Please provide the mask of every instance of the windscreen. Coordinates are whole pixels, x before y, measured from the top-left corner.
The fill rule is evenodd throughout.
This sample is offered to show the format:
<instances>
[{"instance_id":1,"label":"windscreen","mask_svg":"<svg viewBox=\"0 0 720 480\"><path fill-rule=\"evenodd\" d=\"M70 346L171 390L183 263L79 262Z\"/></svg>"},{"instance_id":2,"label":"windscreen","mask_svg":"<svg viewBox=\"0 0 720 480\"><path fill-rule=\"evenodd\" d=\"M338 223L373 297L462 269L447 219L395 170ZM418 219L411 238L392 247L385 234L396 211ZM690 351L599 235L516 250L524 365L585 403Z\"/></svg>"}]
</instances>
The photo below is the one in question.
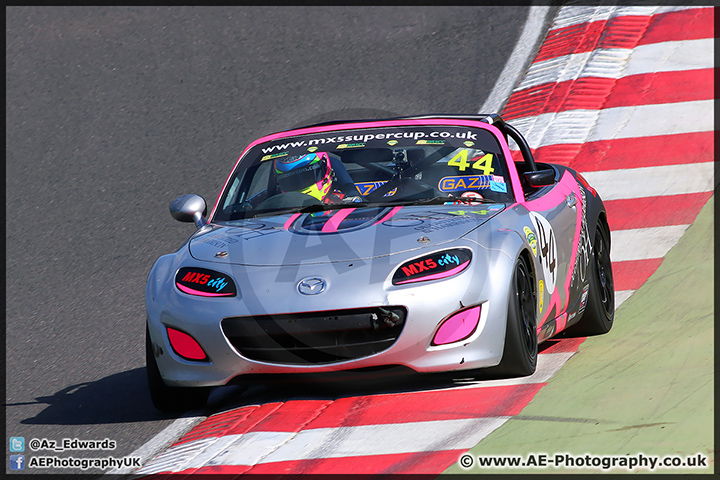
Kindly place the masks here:
<instances>
[{"instance_id":1,"label":"windscreen","mask_svg":"<svg viewBox=\"0 0 720 480\"><path fill-rule=\"evenodd\" d=\"M452 203L464 198L485 202L513 202L513 195L505 159L498 141L491 132L479 128L465 127L412 125L399 127L369 128L328 132L283 138L254 146L241 160L230 178L222 195L213 222L219 222L268 214L278 214L306 209L340 208L359 204L385 206L430 203Z\"/></svg>"}]
</instances>

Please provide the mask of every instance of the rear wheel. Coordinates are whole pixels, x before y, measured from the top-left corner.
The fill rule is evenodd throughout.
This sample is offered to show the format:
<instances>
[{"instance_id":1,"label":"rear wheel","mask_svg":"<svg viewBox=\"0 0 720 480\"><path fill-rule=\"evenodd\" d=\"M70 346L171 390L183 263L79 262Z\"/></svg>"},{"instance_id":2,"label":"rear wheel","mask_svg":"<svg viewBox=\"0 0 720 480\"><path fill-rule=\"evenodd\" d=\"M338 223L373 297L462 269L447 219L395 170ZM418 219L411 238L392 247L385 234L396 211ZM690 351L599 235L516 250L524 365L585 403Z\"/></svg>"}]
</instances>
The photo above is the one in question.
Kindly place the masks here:
<instances>
[{"instance_id":1,"label":"rear wheel","mask_svg":"<svg viewBox=\"0 0 720 480\"><path fill-rule=\"evenodd\" d=\"M166 385L162 378L154 356L149 332L146 329L146 366L148 385L152 401L156 409L165 412L180 412L205 406L210 392L210 387L175 387Z\"/></svg>"},{"instance_id":2,"label":"rear wheel","mask_svg":"<svg viewBox=\"0 0 720 480\"><path fill-rule=\"evenodd\" d=\"M593 254L590 267L591 274L586 308L580 321L567 330L568 334L578 336L589 336L607 333L613 326L615 305L614 294L614 286L611 261L610 260L610 234L606 223L598 222L593 245Z\"/></svg>"},{"instance_id":3,"label":"rear wheel","mask_svg":"<svg viewBox=\"0 0 720 480\"><path fill-rule=\"evenodd\" d=\"M526 260L521 256L515 267L510 294L508 308L506 333L504 343L503 356L499 365L490 369L489 373L494 376L513 377L530 375L536 371L538 348L536 325L535 298L533 288L533 280Z\"/></svg>"}]
</instances>

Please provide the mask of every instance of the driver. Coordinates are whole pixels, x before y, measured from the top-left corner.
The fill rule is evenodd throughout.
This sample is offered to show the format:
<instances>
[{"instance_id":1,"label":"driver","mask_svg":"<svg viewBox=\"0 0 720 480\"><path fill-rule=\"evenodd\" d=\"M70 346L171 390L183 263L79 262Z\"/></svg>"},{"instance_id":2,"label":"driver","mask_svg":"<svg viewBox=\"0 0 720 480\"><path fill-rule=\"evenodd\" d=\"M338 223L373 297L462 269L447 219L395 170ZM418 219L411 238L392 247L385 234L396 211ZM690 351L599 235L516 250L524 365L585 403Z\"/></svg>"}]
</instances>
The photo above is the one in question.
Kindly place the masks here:
<instances>
[{"instance_id":1,"label":"driver","mask_svg":"<svg viewBox=\"0 0 720 480\"><path fill-rule=\"evenodd\" d=\"M341 161L333 159L325 152L315 152L302 155L292 156L276 159L274 167L278 185L281 192L290 192L297 191L311 196L324 203L349 203L362 201L360 193L351 178ZM333 183L337 185L337 190L333 191Z\"/></svg>"}]
</instances>

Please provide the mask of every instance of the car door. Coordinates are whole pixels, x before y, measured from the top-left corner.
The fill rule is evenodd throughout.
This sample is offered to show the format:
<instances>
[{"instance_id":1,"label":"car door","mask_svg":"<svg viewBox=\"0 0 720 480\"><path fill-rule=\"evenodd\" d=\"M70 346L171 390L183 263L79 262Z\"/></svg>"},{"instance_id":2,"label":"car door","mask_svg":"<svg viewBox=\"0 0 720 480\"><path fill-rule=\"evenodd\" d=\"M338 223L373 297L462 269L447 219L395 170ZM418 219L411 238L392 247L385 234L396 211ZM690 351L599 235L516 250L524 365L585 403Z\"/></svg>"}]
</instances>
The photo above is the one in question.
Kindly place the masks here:
<instances>
[{"instance_id":1,"label":"car door","mask_svg":"<svg viewBox=\"0 0 720 480\"><path fill-rule=\"evenodd\" d=\"M527 224L523 230L531 246L534 257L536 275L537 313L540 341L563 329L567 322L568 308L572 307L576 310L577 297L585 286L587 259L578 257L578 250L580 245L586 246L587 232L584 211L585 204L580 187L571 173L566 170L560 172L560 180L526 196L524 204L528 211Z\"/></svg>"}]
</instances>

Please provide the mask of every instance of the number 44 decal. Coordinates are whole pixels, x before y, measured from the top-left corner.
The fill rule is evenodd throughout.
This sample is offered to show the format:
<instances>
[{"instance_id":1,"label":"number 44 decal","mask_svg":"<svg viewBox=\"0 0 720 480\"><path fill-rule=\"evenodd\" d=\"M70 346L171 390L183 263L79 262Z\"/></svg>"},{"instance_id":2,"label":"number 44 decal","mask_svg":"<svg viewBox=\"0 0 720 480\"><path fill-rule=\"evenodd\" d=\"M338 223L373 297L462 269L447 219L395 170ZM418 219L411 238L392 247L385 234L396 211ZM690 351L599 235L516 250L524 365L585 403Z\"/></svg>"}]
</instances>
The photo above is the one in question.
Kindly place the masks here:
<instances>
[{"instance_id":1,"label":"number 44 decal","mask_svg":"<svg viewBox=\"0 0 720 480\"><path fill-rule=\"evenodd\" d=\"M555 288L557 272L557 250L556 241L553 229L545 217L535 212L529 212L537 233L538 251L542 267L545 280L545 285L549 294L553 293Z\"/></svg>"},{"instance_id":2,"label":"number 44 decal","mask_svg":"<svg viewBox=\"0 0 720 480\"><path fill-rule=\"evenodd\" d=\"M469 160L468 161L469 150L463 149L448 161L448 166L457 166L460 172L464 172L469 166L474 170L481 170L482 175L489 175L495 170L492 166L493 155L489 153L482 156L475 157Z\"/></svg>"}]
</instances>

